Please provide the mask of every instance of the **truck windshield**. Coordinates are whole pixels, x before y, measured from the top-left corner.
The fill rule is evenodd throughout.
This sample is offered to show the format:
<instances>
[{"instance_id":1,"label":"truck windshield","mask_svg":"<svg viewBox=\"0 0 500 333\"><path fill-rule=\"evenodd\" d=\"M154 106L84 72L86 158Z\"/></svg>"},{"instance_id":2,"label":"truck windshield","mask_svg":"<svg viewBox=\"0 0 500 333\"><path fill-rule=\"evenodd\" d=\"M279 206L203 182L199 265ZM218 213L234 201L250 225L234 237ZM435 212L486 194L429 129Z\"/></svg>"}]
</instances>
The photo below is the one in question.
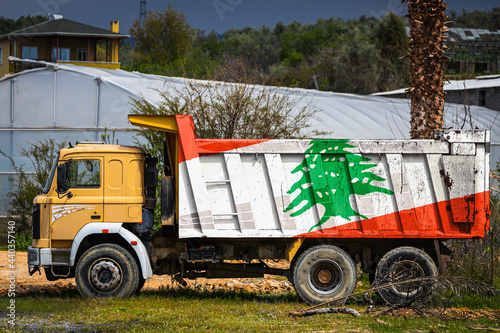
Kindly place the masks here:
<instances>
[{"instance_id":1,"label":"truck windshield","mask_svg":"<svg viewBox=\"0 0 500 333\"><path fill-rule=\"evenodd\" d=\"M43 188L42 192L43 194L47 194L49 192L52 182L53 176L54 178L55 170L56 170L59 158L59 152L54 160L52 167Z\"/></svg>"}]
</instances>

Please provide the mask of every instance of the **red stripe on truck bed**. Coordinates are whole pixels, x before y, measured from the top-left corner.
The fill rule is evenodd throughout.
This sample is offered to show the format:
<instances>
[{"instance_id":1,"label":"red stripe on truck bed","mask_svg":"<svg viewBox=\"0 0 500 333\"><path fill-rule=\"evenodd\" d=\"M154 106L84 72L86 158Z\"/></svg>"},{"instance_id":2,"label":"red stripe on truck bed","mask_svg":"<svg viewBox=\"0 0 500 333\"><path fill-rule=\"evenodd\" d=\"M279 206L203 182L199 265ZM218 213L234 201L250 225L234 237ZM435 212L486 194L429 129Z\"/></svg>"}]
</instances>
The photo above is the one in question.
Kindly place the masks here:
<instances>
[{"instance_id":1,"label":"red stripe on truck bed","mask_svg":"<svg viewBox=\"0 0 500 333\"><path fill-rule=\"evenodd\" d=\"M454 238L482 238L489 227L489 191L473 195L418 207L412 209L389 214L377 217L356 221L339 226L307 233L295 236L309 238L433 238L441 239ZM460 207L464 211L470 209L468 213L472 222L455 221L452 211L453 207ZM473 206L471 197L475 198Z\"/></svg>"},{"instance_id":2,"label":"red stripe on truck bed","mask_svg":"<svg viewBox=\"0 0 500 333\"><path fill-rule=\"evenodd\" d=\"M180 147L179 154L179 163L199 157L201 155L211 155L249 146L268 141L271 139L198 139L196 135L193 121L191 116L180 115L176 115L176 119L179 130Z\"/></svg>"}]
</instances>

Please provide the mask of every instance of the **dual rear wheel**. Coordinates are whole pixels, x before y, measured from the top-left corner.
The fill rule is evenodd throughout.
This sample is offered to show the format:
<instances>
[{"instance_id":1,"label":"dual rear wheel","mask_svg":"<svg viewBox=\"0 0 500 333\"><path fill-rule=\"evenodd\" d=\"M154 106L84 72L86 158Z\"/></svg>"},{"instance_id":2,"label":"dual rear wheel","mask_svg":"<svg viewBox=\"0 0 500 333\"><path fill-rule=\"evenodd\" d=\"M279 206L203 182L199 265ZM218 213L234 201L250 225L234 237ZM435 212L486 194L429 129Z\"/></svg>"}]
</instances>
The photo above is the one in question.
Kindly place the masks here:
<instances>
[{"instance_id":1,"label":"dual rear wheel","mask_svg":"<svg viewBox=\"0 0 500 333\"><path fill-rule=\"evenodd\" d=\"M299 256L293 267L293 284L299 296L309 304L319 304L340 299L335 303L342 304L346 301L345 296L351 295L356 286L357 277L355 264L350 255L338 247L330 245L318 245L308 249ZM377 264L375 275L379 286L390 284L396 285L379 290L379 294L385 302L392 304L404 304L410 302L417 297L422 287L422 283L406 284L394 284L404 281L422 277L437 276L438 272L436 265L430 256L423 251L413 247L398 247L386 253Z\"/></svg>"},{"instance_id":2,"label":"dual rear wheel","mask_svg":"<svg viewBox=\"0 0 500 333\"><path fill-rule=\"evenodd\" d=\"M432 283L424 283L421 281L416 281L412 283L402 283L400 282L426 277L434 277L438 275L438 270L432 258L422 250L413 247L405 246L396 248L386 253L379 261L375 273L375 279L377 286L389 285L389 287L379 290L378 293L383 300L390 304L396 305L409 304L422 292L424 288L431 288Z\"/></svg>"}]
</instances>

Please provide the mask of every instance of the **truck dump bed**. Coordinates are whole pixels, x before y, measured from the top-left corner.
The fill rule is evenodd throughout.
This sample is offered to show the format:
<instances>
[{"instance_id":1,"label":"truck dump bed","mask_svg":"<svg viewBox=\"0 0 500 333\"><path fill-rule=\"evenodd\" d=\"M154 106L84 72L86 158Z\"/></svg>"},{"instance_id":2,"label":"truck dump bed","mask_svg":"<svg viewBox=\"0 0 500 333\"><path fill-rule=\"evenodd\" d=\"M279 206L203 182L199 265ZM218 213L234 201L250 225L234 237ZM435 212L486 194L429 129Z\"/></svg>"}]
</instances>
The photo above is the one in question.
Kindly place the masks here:
<instances>
[{"instance_id":1,"label":"truck dump bed","mask_svg":"<svg viewBox=\"0 0 500 333\"><path fill-rule=\"evenodd\" d=\"M347 140L332 139L296 140L220 140L196 139L190 118L176 117L179 129L178 212L180 238L218 237L222 238L317 237L342 238L462 238L483 237L489 225L489 131L443 130L436 140Z\"/></svg>"}]
</instances>

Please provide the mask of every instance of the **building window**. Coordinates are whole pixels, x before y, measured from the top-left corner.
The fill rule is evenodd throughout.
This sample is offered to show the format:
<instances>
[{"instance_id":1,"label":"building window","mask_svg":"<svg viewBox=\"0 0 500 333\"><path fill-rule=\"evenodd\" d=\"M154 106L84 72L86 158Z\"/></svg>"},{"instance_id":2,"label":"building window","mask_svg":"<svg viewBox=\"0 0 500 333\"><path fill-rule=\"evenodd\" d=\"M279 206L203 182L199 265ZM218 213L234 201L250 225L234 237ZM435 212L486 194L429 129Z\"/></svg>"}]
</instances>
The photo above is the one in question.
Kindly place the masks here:
<instances>
[{"instance_id":1,"label":"building window","mask_svg":"<svg viewBox=\"0 0 500 333\"><path fill-rule=\"evenodd\" d=\"M474 71L477 73L488 73L488 63L484 62L475 62L475 66Z\"/></svg>"},{"instance_id":2,"label":"building window","mask_svg":"<svg viewBox=\"0 0 500 333\"><path fill-rule=\"evenodd\" d=\"M481 106L486 106L486 92L485 90L481 90L479 91L478 100L478 105Z\"/></svg>"},{"instance_id":3,"label":"building window","mask_svg":"<svg viewBox=\"0 0 500 333\"><path fill-rule=\"evenodd\" d=\"M449 74L461 73L460 72L460 62L456 61L450 61L447 63L447 67L446 69Z\"/></svg>"},{"instance_id":4,"label":"building window","mask_svg":"<svg viewBox=\"0 0 500 333\"><path fill-rule=\"evenodd\" d=\"M70 49L68 48L62 48L56 49L58 48L53 48L52 57L52 61L62 60L63 61L69 61L70 59ZM56 55L58 52L58 57L56 57Z\"/></svg>"},{"instance_id":5,"label":"building window","mask_svg":"<svg viewBox=\"0 0 500 333\"><path fill-rule=\"evenodd\" d=\"M38 47L34 46L23 46L22 49L22 58L26 59L30 59L37 60L38 58Z\"/></svg>"},{"instance_id":6,"label":"building window","mask_svg":"<svg viewBox=\"0 0 500 333\"><path fill-rule=\"evenodd\" d=\"M80 61L87 61L87 49L85 48L78 48L77 51L77 60Z\"/></svg>"}]
</instances>

